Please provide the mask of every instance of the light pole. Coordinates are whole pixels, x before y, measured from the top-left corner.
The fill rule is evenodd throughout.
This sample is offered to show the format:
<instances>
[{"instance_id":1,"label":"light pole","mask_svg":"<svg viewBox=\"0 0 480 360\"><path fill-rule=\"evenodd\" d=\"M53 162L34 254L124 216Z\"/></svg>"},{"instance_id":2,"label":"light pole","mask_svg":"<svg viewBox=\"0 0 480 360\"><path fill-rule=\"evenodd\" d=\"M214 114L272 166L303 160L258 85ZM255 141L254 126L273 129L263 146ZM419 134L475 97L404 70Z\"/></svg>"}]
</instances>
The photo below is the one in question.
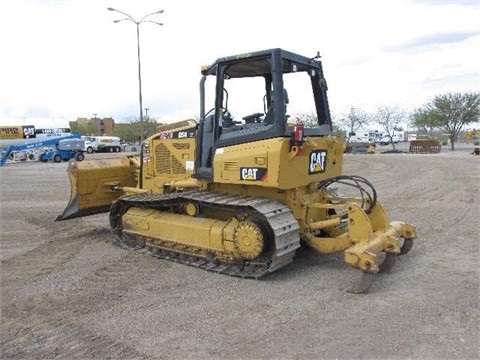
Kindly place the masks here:
<instances>
[{"instance_id":1,"label":"light pole","mask_svg":"<svg viewBox=\"0 0 480 360\"><path fill-rule=\"evenodd\" d=\"M145 134L147 133L149 126L149 122L150 124L149 120L148 113L149 108L145 108L145 118L147 122L147 131L146 129Z\"/></svg>"},{"instance_id":2,"label":"light pole","mask_svg":"<svg viewBox=\"0 0 480 360\"><path fill-rule=\"evenodd\" d=\"M140 47L140 41L139 28L140 24L148 22L162 26L164 24L151 20L147 20L147 18L153 15L163 13L163 10L159 10L155 12L148 14L144 16L139 20L135 20L132 16L122 11L110 7L106 10L117 12L127 17L125 18L113 21L116 23L123 21L128 21L136 24L137 36L137 46L138 68L139 91L139 95L140 133L140 144L142 144L144 139L143 126L143 111L142 96L141 73Z\"/></svg>"},{"instance_id":3,"label":"light pole","mask_svg":"<svg viewBox=\"0 0 480 360\"><path fill-rule=\"evenodd\" d=\"M94 117L93 125L91 126L92 130L95 129L97 129L98 128L97 123L97 115L98 115L97 113L93 113ZM90 122L91 124L91 121Z\"/></svg>"}]
</instances>

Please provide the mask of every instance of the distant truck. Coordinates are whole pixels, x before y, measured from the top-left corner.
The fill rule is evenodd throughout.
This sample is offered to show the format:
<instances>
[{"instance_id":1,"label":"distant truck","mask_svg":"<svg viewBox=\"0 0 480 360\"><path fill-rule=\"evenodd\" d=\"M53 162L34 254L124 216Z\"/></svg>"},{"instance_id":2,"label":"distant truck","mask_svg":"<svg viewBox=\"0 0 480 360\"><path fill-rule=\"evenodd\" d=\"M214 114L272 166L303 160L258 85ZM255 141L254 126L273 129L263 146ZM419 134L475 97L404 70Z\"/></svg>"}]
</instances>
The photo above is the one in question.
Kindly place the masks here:
<instances>
[{"instance_id":1,"label":"distant truck","mask_svg":"<svg viewBox=\"0 0 480 360\"><path fill-rule=\"evenodd\" d=\"M85 140L85 151L90 154L96 152L121 152L121 147L120 138L112 136L86 136L82 138Z\"/></svg>"}]
</instances>

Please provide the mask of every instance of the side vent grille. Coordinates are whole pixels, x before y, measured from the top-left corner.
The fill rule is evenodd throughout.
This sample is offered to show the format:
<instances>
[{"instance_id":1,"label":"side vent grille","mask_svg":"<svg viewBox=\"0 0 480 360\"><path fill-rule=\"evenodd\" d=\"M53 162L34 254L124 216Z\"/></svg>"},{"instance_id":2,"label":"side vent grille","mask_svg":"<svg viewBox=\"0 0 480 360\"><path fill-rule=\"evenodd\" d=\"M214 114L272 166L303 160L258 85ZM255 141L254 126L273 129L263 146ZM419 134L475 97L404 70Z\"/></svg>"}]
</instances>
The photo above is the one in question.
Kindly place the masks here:
<instances>
[{"instance_id":1,"label":"side vent grille","mask_svg":"<svg viewBox=\"0 0 480 360\"><path fill-rule=\"evenodd\" d=\"M239 166L238 162L231 161L227 161L225 162L224 163L224 170L229 171L235 171L239 170Z\"/></svg>"},{"instance_id":2,"label":"side vent grille","mask_svg":"<svg viewBox=\"0 0 480 360\"><path fill-rule=\"evenodd\" d=\"M190 143L186 143L187 142L183 143L175 143L172 145L176 148L174 149L181 150L186 150L190 149Z\"/></svg>"},{"instance_id":3,"label":"side vent grille","mask_svg":"<svg viewBox=\"0 0 480 360\"><path fill-rule=\"evenodd\" d=\"M159 174L185 174L186 170L180 161L175 158L164 144L160 144L155 147L155 160L156 172ZM175 148L178 148L177 145L181 145L180 149L183 149L184 144L178 143L180 144L173 144Z\"/></svg>"}]
</instances>

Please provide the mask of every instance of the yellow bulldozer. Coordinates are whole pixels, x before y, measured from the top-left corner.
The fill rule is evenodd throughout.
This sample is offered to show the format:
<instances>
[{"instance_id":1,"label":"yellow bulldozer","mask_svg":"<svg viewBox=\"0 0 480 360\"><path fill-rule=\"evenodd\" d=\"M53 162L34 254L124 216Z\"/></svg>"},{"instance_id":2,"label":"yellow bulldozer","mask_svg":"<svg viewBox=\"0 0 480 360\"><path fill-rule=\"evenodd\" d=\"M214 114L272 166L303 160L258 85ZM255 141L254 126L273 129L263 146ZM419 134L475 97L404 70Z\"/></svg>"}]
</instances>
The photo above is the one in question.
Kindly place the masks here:
<instances>
[{"instance_id":1,"label":"yellow bulldozer","mask_svg":"<svg viewBox=\"0 0 480 360\"><path fill-rule=\"evenodd\" d=\"M342 174L343 155L346 146L343 140L334 136L327 97L327 85L319 57L311 58L276 48L217 59L213 64L202 68L200 86L200 121L188 120L158 127L158 132L143 142L139 158L134 156L69 163L68 170L71 183L70 202L57 221L104 212L110 212L110 224L116 245L149 253L154 256L221 273L246 278L258 278L278 270L291 262L302 243L321 253L344 252L345 262L364 273L348 291L358 293L368 291L375 273L389 270L398 256L409 252L416 236L415 226L399 221L389 221L372 184L363 177ZM307 128L290 114L305 112L311 109L317 118L316 126Z\"/></svg>"},{"instance_id":2,"label":"yellow bulldozer","mask_svg":"<svg viewBox=\"0 0 480 360\"><path fill-rule=\"evenodd\" d=\"M476 141L477 143L477 145L480 138L480 130L476 130L474 129L467 131L465 134L465 140L468 145L471 142L475 143Z\"/></svg>"}]
</instances>

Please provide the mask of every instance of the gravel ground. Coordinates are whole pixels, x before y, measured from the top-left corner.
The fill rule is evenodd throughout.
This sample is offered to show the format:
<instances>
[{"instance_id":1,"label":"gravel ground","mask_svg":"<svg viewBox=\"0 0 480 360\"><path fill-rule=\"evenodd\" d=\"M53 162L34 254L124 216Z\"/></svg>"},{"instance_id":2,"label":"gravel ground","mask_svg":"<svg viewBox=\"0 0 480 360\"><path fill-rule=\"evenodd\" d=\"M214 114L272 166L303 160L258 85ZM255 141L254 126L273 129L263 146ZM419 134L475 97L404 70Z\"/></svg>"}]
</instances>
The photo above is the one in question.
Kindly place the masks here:
<instances>
[{"instance_id":1,"label":"gravel ground","mask_svg":"<svg viewBox=\"0 0 480 360\"><path fill-rule=\"evenodd\" d=\"M69 191L66 163L37 163L9 164L0 168L1 188L1 239L0 243L1 297L0 358L5 359L479 359L479 269L480 157L469 154L474 148L459 144L454 152L446 150L434 155L394 154L345 154L344 173L365 176L373 183L391 220L401 220L417 225L418 238L411 252L399 258L391 273L377 276L369 294L358 295L346 293L344 289L358 278L359 272L344 265L342 254L324 255L301 249L292 264L261 280L246 280L234 278L124 250L113 245L106 214L60 222L53 221L68 203Z\"/></svg>"}]
</instances>

